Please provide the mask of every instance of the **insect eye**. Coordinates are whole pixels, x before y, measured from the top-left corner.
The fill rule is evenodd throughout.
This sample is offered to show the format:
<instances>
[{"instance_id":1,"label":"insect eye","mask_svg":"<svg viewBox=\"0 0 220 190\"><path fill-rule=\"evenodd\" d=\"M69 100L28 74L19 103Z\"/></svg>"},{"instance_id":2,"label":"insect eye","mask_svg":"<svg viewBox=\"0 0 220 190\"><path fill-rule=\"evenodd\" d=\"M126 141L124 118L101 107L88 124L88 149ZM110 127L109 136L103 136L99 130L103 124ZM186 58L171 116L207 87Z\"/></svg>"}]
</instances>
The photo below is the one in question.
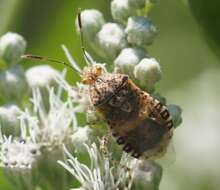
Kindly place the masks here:
<instances>
[{"instance_id":1,"label":"insect eye","mask_svg":"<svg viewBox=\"0 0 220 190\"><path fill-rule=\"evenodd\" d=\"M96 76L100 76L102 73L102 68L99 66L96 67L96 73L95 71Z\"/></svg>"},{"instance_id":2,"label":"insect eye","mask_svg":"<svg viewBox=\"0 0 220 190\"><path fill-rule=\"evenodd\" d=\"M88 79L83 79L82 82L84 84L91 84L92 82L92 80Z\"/></svg>"},{"instance_id":3,"label":"insect eye","mask_svg":"<svg viewBox=\"0 0 220 190\"><path fill-rule=\"evenodd\" d=\"M128 80L128 76L124 76L122 79L123 83L124 82Z\"/></svg>"},{"instance_id":4,"label":"insect eye","mask_svg":"<svg viewBox=\"0 0 220 190\"><path fill-rule=\"evenodd\" d=\"M87 84L87 80L85 79L83 79L82 82L83 84Z\"/></svg>"}]
</instances>

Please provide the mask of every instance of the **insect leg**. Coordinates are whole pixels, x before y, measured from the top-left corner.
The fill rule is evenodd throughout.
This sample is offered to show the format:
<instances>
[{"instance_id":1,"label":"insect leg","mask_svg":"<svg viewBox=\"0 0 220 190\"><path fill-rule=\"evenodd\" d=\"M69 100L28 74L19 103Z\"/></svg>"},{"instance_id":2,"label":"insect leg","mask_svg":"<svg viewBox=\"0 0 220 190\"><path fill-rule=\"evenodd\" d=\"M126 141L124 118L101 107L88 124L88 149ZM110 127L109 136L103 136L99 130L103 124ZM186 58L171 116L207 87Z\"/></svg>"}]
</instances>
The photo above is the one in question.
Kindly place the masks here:
<instances>
[{"instance_id":1,"label":"insect leg","mask_svg":"<svg viewBox=\"0 0 220 190\"><path fill-rule=\"evenodd\" d=\"M108 148L110 137L111 139L111 132L108 130L107 132L102 138L100 142L100 149L102 153L106 156L110 155L109 154Z\"/></svg>"}]
</instances>

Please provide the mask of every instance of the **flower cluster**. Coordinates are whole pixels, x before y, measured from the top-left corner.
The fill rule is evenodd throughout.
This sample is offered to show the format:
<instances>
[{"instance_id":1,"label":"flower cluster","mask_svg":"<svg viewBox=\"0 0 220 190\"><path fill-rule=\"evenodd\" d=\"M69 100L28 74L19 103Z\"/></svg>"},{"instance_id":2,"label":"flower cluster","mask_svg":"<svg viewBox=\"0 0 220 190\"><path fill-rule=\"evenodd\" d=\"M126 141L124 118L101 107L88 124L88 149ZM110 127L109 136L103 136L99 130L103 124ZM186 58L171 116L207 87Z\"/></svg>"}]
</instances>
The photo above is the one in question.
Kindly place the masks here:
<instances>
[{"instance_id":1,"label":"flower cluster","mask_svg":"<svg viewBox=\"0 0 220 190\"><path fill-rule=\"evenodd\" d=\"M83 36L98 55L100 55L106 64L106 67L113 72L126 74L141 88L149 93L164 104L166 104L166 99L157 92L155 92L155 85L161 78L162 74L160 64L156 59L151 57L147 51L147 47L152 44L158 32L156 27L149 17L149 13L156 1L146 0L111 0L111 10L113 21L109 22L105 21L103 14L100 11L93 9L81 11L81 23L82 27L81 29ZM179 106L173 104L168 106L170 112L174 119L175 126L178 126L181 122L181 110ZM76 25L77 31L81 32L77 18L76 21Z\"/></svg>"},{"instance_id":2,"label":"flower cluster","mask_svg":"<svg viewBox=\"0 0 220 190\"><path fill-rule=\"evenodd\" d=\"M157 189L162 175L162 170L160 166L153 161L139 161L129 158L127 154L123 153L118 162L116 162L108 157L104 156L97 147L94 142L91 146L85 145L90 158L90 167L78 161L78 159L70 154L66 148L64 148L67 158L65 162L61 161L57 162L60 164L74 176L82 185L80 190L85 190L89 189L94 190L110 190L115 189L119 190L121 189L125 190L138 189L145 189L152 190Z\"/></svg>"},{"instance_id":3,"label":"flower cluster","mask_svg":"<svg viewBox=\"0 0 220 190\"><path fill-rule=\"evenodd\" d=\"M82 183L82 188L87 189L130 189L132 185L131 175L128 171L130 160L127 155L123 155L120 162L120 167L116 167L117 162L113 159L104 155L97 147L99 140L95 136L95 132L100 138L105 133L103 129L101 133L88 126L79 127L77 122L76 113L82 113L88 110L88 121L91 121L91 115L95 113L91 110L89 110L91 106L86 86L78 82L75 87L70 86L65 79L65 71L63 74L55 70L51 67L42 65L33 67L22 73L27 89L26 94L30 99L30 104L22 106L25 101L25 97L22 97L14 103L10 103L10 100L2 99L9 104L1 105L0 110L1 131L0 136L0 166L3 167L9 179L15 184L17 189L35 189L36 187L42 189L49 184L49 188L56 189L66 189L70 188L70 183L68 173L57 165L57 161L64 159L63 155L65 154L69 157L68 162L73 165L66 165L66 163L59 161L59 163L73 173L76 179ZM63 150L63 145L73 152L76 156L89 154L92 163L90 168L80 162L65 149ZM23 86L19 86L19 81L16 81L17 89L21 90ZM8 68L3 68L2 72L6 72L11 69L7 64ZM67 95L65 101L62 99L64 91ZM67 49L64 49L68 56L73 61ZM9 93L14 91L8 91L6 87L4 92ZM13 67L22 67L14 63ZM51 177L51 171L55 174ZM36 178L41 178L37 182ZM93 118L97 118L96 114ZM31 95L29 92L31 88Z\"/></svg>"},{"instance_id":4,"label":"flower cluster","mask_svg":"<svg viewBox=\"0 0 220 190\"><path fill-rule=\"evenodd\" d=\"M26 42L22 36L10 32L0 37L0 86L1 90L0 99L0 142L0 166L6 171L8 177L15 184L17 189L67 189L72 187L83 190L131 190L142 189L153 190L158 189L162 174L162 167L153 161L139 161L122 152L111 137L104 153L102 149L103 140L107 132L105 125L95 110L91 103L87 86L79 82L73 87L65 80L65 72L60 72L47 65L34 66L25 71L19 63L21 55L25 53ZM103 69L113 72L125 73L140 87L150 93L165 105L167 100L155 91L155 84L161 79L161 72L160 65L156 59L149 56L146 49L153 41L157 33L157 29L147 15L155 2L151 0L111 0L111 11L114 22L106 22L101 12L97 10L84 10L81 14L83 36L95 51L105 60L106 64L99 64ZM168 107L174 122L177 127L181 122L181 109L176 105L170 104ZM81 72L82 70L76 63L66 47L62 47L69 61L76 71ZM71 184L70 173L82 185L78 188ZM87 52L85 61L97 64ZM77 29L81 30L76 22ZM66 169L65 171L60 165Z\"/></svg>"},{"instance_id":5,"label":"flower cluster","mask_svg":"<svg viewBox=\"0 0 220 190\"><path fill-rule=\"evenodd\" d=\"M145 48L152 43L157 33L157 29L147 15L149 12L149 7L153 5L152 1L140 0L139 1L133 0L113 0L111 3L111 10L112 16L115 22L105 22L105 21L101 12L97 10L85 10L81 12L83 34L87 40L97 53L104 58L106 62L113 62L115 71L127 74L140 86L147 91L153 91L155 83L159 81L161 77L161 73L160 66L156 59L150 58Z\"/></svg>"},{"instance_id":6,"label":"flower cluster","mask_svg":"<svg viewBox=\"0 0 220 190\"><path fill-rule=\"evenodd\" d=\"M63 143L68 147L72 145L72 136L75 131L79 131L75 114L75 110L71 96L64 100L63 98L64 89L57 82L58 78L64 78L65 74L58 71L47 65L41 65L33 67L25 71L19 64L21 55L25 53L26 42L23 37L18 34L9 32L4 35L0 38L0 80L1 94L0 101L2 104L0 107L0 166L3 167L9 178L15 184L17 189L35 189L37 185L43 188L45 184L58 189L67 189L70 187L67 182L67 172L62 172L61 168L57 166L57 160L63 158ZM57 185L53 183L57 178L63 179ZM55 174L52 178L49 174L51 170ZM35 180L40 176L40 183ZM26 174L28 174L28 179Z\"/></svg>"}]
</instances>

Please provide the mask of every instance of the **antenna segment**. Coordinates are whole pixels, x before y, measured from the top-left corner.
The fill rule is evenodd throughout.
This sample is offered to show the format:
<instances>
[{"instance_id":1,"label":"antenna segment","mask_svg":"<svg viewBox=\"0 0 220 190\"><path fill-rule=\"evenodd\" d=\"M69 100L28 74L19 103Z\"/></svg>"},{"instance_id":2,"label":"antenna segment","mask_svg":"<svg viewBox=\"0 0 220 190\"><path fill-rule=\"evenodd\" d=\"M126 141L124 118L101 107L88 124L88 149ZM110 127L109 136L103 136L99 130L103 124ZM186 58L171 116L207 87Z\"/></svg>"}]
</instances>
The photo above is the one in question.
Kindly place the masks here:
<instances>
[{"instance_id":1,"label":"antenna segment","mask_svg":"<svg viewBox=\"0 0 220 190\"><path fill-rule=\"evenodd\" d=\"M85 57L87 64L92 65L93 65L94 62L92 62L90 56L88 56L88 54L85 49L84 44L83 29L81 17L81 10L79 7L77 15L78 23L80 34L81 44L81 48L83 52L84 57Z\"/></svg>"},{"instance_id":2,"label":"antenna segment","mask_svg":"<svg viewBox=\"0 0 220 190\"><path fill-rule=\"evenodd\" d=\"M26 54L21 56L22 59L37 60L44 61L48 61L52 63L59 63L65 65L65 66L70 68L74 71L78 73L81 73L80 70L79 70L68 64L64 62L59 60L46 57L35 55L30 54Z\"/></svg>"}]
</instances>

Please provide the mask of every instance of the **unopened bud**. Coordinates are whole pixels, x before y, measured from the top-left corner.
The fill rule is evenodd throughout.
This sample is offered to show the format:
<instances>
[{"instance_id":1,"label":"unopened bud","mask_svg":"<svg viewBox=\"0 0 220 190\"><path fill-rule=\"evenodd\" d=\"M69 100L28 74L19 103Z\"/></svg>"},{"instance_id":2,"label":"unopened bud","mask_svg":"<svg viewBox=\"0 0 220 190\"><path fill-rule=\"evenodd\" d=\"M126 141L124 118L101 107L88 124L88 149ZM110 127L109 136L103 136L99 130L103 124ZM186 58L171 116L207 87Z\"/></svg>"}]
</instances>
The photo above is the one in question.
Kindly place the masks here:
<instances>
[{"instance_id":1,"label":"unopened bud","mask_svg":"<svg viewBox=\"0 0 220 190\"><path fill-rule=\"evenodd\" d=\"M97 36L97 40L100 50L101 51L103 52L105 57L112 59L116 59L115 58L119 53L121 50L127 46L126 35L124 31L124 29L121 25L114 23L108 23L103 25L102 29L98 32Z\"/></svg>"},{"instance_id":2,"label":"unopened bud","mask_svg":"<svg viewBox=\"0 0 220 190\"><path fill-rule=\"evenodd\" d=\"M19 62L21 55L23 55L25 51L26 47L26 42L22 36L16 33L8 32L0 38L0 59L6 64L14 64L18 62Z\"/></svg>"},{"instance_id":3,"label":"unopened bud","mask_svg":"<svg viewBox=\"0 0 220 190\"><path fill-rule=\"evenodd\" d=\"M117 21L123 23L127 23L127 21L128 17L134 15L135 11L134 5L133 7L130 3L129 5L129 0L113 0L111 3L111 9L112 17Z\"/></svg>"},{"instance_id":4,"label":"unopened bud","mask_svg":"<svg viewBox=\"0 0 220 190\"><path fill-rule=\"evenodd\" d=\"M0 96L4 101L8 102L20 102L28 90L28 86L26 81L24 72L21 66L17 65L13 65L9 70L1 71L0 72L0 87L1 91Z\"/></svg>"},{"instance_id":5,"label":"unopened bud","mask_svg":"<svg viewBox=\"0 0 220 190\"><path fill-rule=\"evenodd\" d=\"M152 43L157 33L157 29L156 28L148 18L144 17L140 17L134 16L136 17L129 17L126 29L125 30L126 34L127 32L127 39L129 43L139 45L148 45Z\"/></svg>"},{"instance_id":6,"label":"unopened bud","mask_svg":"<svg viewBox=\"0 0 220 190\"><path fill-rule=\"evenodd\" d=\"M168 109L172 118L175 128L176 127L181 124L182 120L181 113L182 115L182 110L179 106L170 104L170 105L167 106Z\"/></svg>"},{"instance_id":7,"label":"unopened bud","mask_svg":"<svg viewBox=\"0 0 220 190\"><path fill-rule=\"evenodd\" d=\"M133 75L134 68L141 60L142 59L146 56L146 51L144 49L136 47L137 48L133 47L135 48L127 48L123 49L115 60L114 62L115 66L119 68L119 71L130 76L133 80L134 78L134 73Z\"/></svg>"},{"instance_id":8,"label":"unopened bud","mask_svg":"<svg viewBox=\"0 0 220 190\"><path fill-rule=\"evenodd\" d=\"M81 19L82 29L84 37L88 39L89 40L94 40L94 38L96 34L101 28L102 26L105 22L104 18L101 12L97 10L93 9L89 9L91 10L85 10L81 12ZM76 20L76 27L79 33L79 28L78 17Z\"/></svg>"},{"instance_id":9,"label":"unopened bud","mask_svg":"<svg viewBox=\"0 0 220 190\"><path fill-rule=\"evenodd\" d=\"M136 79L138 79L140 86L141 86L146 89L150 91L152 90L156 82L158 82L161 78L161 71L159 63L153 58L143 58L140 63L136 66L135 65L134 71L134 75Z\"/></svg>"}]
</instances>

